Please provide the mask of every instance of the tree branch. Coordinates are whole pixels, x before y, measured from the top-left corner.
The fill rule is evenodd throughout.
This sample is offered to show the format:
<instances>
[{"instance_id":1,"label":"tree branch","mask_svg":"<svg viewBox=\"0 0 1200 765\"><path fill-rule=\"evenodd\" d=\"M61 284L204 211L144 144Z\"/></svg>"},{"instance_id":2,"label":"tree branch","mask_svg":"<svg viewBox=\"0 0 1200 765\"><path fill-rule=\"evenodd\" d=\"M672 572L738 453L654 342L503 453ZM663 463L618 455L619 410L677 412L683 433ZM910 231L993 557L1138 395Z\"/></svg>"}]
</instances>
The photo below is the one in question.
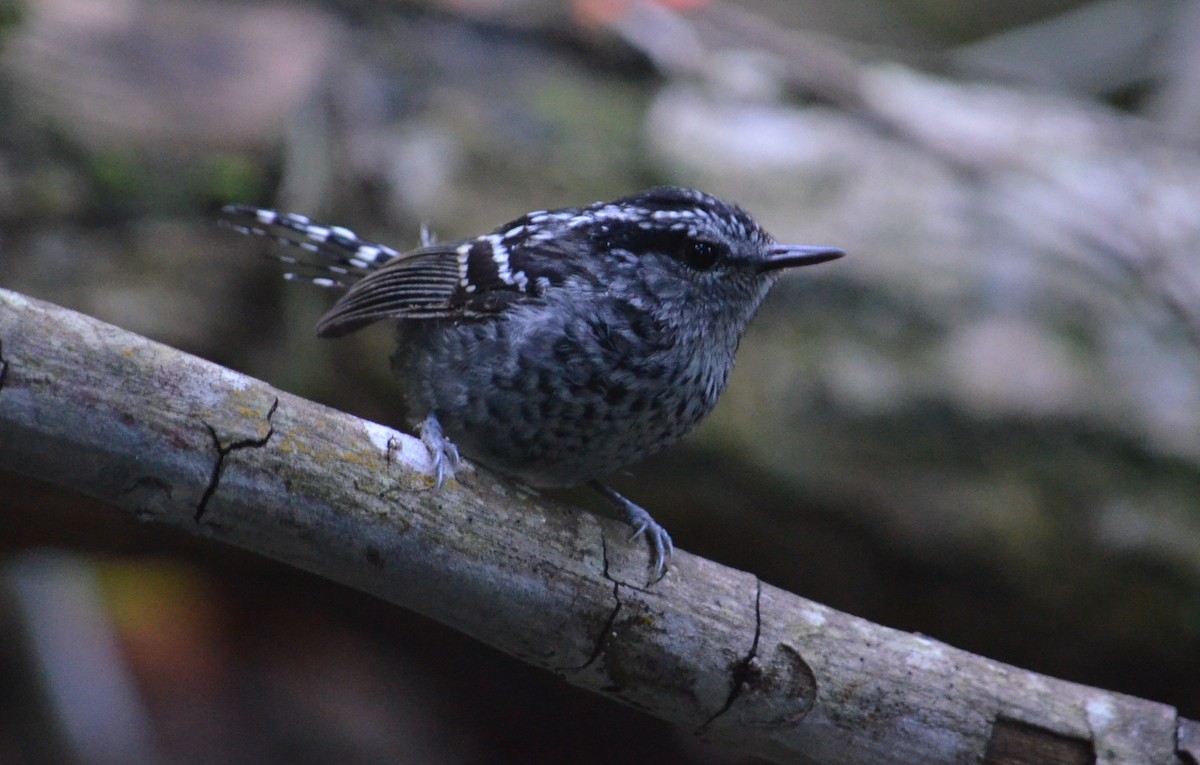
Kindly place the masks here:
<instances>
[{"instance_id":1,"label":"tree branch","mask_svg":"<svg viewBox=\"0 0 1200 765\"><path fill-rule=\"evenodd\" d=\"M81 492L146 521L166 523L289 563L425 614L562 678L719 741L777 761L825 763L1090 762L1176 763L1176 751L1195 757L1195 726L1168 706L1049 678L969 654L927 638L881 627L792 595L739 572L680 551L665 579L647 586L648 552L623 525L539 498L529 491L464 465L455 481L435 492L426 450L417 439L281 392L258 381L81 315L0 289L0 467Z\"/></svg>"}]
</instances>

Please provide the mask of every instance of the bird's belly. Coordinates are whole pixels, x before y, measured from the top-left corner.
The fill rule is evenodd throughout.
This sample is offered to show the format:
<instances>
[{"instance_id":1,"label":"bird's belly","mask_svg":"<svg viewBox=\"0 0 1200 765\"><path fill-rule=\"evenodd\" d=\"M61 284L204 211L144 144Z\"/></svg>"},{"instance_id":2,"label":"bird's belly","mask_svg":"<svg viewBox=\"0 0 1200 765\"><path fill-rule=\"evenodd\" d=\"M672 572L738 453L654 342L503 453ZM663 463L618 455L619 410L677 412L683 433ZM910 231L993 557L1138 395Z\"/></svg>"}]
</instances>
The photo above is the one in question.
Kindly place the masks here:
<instances>
[{"instance_id":1,"label":"bird's belly","mask_svg":"<svg viewBox=\"0 0 1200 765\"><path fill-rule=\"evenodd\" d=\"M517 407L508 417L460 417L438 414L447 433L466 457L537 487L573 486L590 479L613 473L666 447L691 431L712 408L697 391L646 389L630 393L626 406L606 404L603 394L592 396L590 391L539 393ZM484 408L469 406L468 411Z\"/></svg>"},{"instance_id":2,"label":"bird's belly","mask_svg":"<svg viewBox=\"0 0 1200 765\"><path fill-rule=\"evenodd\" d=\"M512 323L483 324L467 335L462 324L451 334L439 336L409 336L402 345L428 343L419 353L397 355L393 365L406 389L414 419L435 413L446 435L468 459L537 487L568 487L614 472L666 447L693 429L712 409L726 382L733 353L714 357L688 353L677 345L633 350L612 341L604 345L591 343L591 329L544 327L514 331ZM422 367L405 359L419 359Z\"/></svg>"},{"instance_id":3,"label":"bird's belly","mask_svg":"<svg viewBox=\"0 0 1200 765\"><path fill-rule=\"evenodd\" d=\"M408 369L402 355L394 361L403 385L408 377L409 405L417 419L433 411L447 436L467 458L537 487L564 487L609 474L661 450L695 428L712 409L727 379L729 363L712 363L670 347L647 353L594 353L576 348L555 357L552 343L517 347L505 336L474 338L459 352L443 341L413 357L433 361L434 368Z\"/></svg>"}]
</instances>

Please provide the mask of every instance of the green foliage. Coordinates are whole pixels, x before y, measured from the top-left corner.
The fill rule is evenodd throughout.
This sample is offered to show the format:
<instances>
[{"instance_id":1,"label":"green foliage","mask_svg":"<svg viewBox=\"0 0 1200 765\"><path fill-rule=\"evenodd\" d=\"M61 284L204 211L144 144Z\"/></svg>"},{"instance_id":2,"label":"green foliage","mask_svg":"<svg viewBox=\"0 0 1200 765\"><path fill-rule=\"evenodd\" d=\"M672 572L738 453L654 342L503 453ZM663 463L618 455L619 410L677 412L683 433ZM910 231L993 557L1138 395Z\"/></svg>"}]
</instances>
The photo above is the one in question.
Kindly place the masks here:
<instances>
[{"instance_id":1,"label":"green foliage","mask_svg":"<svg viewBox=\"0 0 1200 765\"><path fill-rule=\"evenodd\" d=\"M94 190L93 204L103 217L147 214L172 214L212 206L232 200L260 198L267 181L266 168L247 155L228 153L191 153L169 159L132 150L108 150L87 156L86 168Z\"/></svg>"},{"instance_id":2,"label":"green foliage","mask_svg":"<svg viewBox=\"0 0 1200 765\"><path fill-rule=\"evenodd\" d=\"M24 5L20 0L0 0L0 36L13 29L23 21L27 10Z\"/></svg>"}]
</instances>

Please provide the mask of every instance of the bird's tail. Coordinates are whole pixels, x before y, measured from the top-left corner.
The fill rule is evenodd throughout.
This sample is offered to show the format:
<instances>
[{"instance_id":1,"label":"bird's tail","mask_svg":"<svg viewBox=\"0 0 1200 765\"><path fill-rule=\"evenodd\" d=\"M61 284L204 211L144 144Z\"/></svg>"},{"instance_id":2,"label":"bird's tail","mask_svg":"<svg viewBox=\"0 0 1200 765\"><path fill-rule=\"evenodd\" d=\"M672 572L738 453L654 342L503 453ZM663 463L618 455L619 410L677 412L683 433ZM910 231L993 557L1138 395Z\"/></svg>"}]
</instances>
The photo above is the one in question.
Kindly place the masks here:
<instances>
[{"instance_id":1,"label":"bird's tail","mask_svg":"<svg viewBox=\"0 0 1200 765\"><path fill-rule=\"evenodd\" d=\"M402 254L382 244L361 239L352 231L343 227L317 225L305 216L292 213L284 213L241 204L230 204L222 208L219 223L241 233L269 238L289 248L294 255L286 250L271 254L287 268L284 277L289 280L307 282L324 287L345 289Z\"/></svg>"}]
</instances>

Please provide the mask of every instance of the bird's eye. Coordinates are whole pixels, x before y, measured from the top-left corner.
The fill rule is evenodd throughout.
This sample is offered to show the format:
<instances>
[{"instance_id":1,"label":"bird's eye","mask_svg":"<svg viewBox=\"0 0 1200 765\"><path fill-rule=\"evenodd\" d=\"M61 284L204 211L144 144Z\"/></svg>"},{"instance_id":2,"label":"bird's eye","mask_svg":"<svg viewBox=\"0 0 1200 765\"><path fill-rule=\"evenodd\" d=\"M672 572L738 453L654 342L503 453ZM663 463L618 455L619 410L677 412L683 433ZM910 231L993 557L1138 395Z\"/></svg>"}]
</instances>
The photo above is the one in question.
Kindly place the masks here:
<instances>
[{"instance_id":1,"label":"bird's eye","mask_svg":"<svg viewBox=\"0 0 1200 765\"><path fill-rule=\"evenodd\" d=\"M722 248L717 244L707 241L687 239L683 243L682 251L678 258L692 269L702 271L710 269L717 261L722 253Z\"/></svg>"},{"instance_id":2,"label":"bird's eye","mask_svg":"<svg viewBox=\"0 0 1200 765\"><path fill-rule=\"evenodd\" d=\"M673 231L656 236L649 250L657 250L695 271L708 271L724 256L728 254L728 248L722 244L709 240L696 238L684 232Z\"/></svg>"},{"instance_id":3,"label":"bird's eye","mask_svg":"<svg viewBox=\"0 0 1200 765\"><path fill-rule=\"evenodd\" d=\"M598 232L597 241L606 249L621 248L640 255L655 254L664 255L695 271L708 271L728 254L728 247L718 242L694 237L682 230L651 230L631 226L627 230Z\"/></svg>"}]
</instances>

